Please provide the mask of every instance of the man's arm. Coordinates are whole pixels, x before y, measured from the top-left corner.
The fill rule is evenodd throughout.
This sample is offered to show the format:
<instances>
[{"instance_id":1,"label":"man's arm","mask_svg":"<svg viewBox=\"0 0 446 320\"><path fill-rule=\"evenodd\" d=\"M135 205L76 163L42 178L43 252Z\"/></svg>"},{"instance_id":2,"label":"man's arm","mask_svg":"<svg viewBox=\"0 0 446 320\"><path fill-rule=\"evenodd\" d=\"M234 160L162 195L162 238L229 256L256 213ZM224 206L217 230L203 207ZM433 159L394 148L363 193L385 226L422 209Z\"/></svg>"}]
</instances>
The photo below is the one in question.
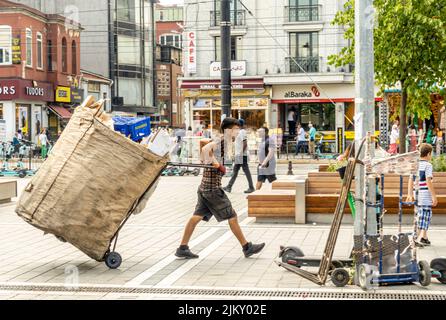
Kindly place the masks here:
<instances>
[{"instance_id":1,"label":"man's arm","mask_svg":"<svg viewBox=\"0 0 446 320\"><path fill-rule=\"evenodd\" d=\"M432 177L428 177L427 180L427 185L430 192L432 196L432 206L435 207L437 206L438 202L436 192L433 183L433 179Z\"/></svg>"}]
</instances>

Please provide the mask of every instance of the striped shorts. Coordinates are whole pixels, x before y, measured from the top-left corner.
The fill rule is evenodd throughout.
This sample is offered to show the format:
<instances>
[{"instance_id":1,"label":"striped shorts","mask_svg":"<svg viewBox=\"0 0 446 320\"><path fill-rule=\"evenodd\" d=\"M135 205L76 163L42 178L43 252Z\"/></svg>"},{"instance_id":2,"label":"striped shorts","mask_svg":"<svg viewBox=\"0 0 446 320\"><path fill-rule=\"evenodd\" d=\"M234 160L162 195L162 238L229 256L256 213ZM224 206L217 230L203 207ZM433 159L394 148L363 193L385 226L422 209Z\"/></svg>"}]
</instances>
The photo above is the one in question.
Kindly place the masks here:
<instances>
[{"instance_id":1,"label":"striped shorts","mask_svg":"<svg viewBox=\"0 0 446 320\"><path fill-rule=\"evenodd\" d=\"M417 214L418 222L418 229L423 230L428 230L428 229L430 225L432 214L432 207L430 206L420 206L418 209L418 216Z\"/></svg>"}]
</instances>

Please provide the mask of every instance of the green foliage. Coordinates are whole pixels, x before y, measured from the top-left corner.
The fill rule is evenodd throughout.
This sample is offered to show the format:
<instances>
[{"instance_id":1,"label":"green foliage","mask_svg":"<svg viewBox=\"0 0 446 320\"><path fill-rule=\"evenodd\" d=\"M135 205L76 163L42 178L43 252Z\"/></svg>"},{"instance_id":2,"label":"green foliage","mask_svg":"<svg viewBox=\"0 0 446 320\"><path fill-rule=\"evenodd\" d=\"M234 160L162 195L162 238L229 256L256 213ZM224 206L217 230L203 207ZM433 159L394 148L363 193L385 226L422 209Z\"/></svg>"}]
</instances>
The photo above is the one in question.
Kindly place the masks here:
<instances>
[{"instance_id":1,"label":"green foliage","mask_svg":"<svg viewBox=\"0 0 446 320\"><path fill-rule=\"evenodd\" d=\"M442 155L434 157L433 156L432 163L432 164L434 172L446 172L446 159L445 155L442 154Z\"/></svg>"},{"instance_id":2,"label":"green foliage","mask_svg":"<svg viewBox=\"0 0 446 320\"><path fill-rule=\"evenodd\" d=\"M346 160L342 161L330 162L328 168L327 167L327 172L337 172L337 171L339 168L347 166L348 161Z\"/></svg>"},{"instance_id":3,"label":"green foliage","mask_svg":"<svg viewBox=\"0 0 446 320\"><path fill-rule=\"evenodd\" d=\"M408 94L407 109L408 114L418 114L420 119L425 119L431 116L430 108L431 104L430 95L435 84L444 84L446 80L446 0L374 0L374 6L376 11L375 16L374 42L375 50L375 77L382 90L387 87L395 86L399 83ZM337 67L355 62L354 39L354 0L348 0L344 7L344 11L337 12L332 24L343 26L347 29L344 36L352 45L342 49L338 55L329 56L329 63Z\"/></svg>"}]
</instances>

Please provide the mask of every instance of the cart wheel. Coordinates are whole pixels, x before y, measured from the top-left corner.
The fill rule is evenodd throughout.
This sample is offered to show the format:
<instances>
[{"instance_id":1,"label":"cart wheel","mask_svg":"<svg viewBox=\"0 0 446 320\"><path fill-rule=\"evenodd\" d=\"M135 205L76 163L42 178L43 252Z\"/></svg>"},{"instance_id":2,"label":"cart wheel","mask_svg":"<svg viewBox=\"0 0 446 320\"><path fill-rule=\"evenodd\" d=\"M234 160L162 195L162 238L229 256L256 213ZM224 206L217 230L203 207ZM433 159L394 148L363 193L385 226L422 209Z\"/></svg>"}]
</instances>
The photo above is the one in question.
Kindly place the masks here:
<instances>
[{"instance_id":1,"label":"cart wheel","mask_svg":"<svg viewBox=\"0 0 446 320\"><path fill-rule=\"evenodd\" d=\"M342 268L338 268L334 270L331 275L331 280L335 286L340 287L344 287L349 283L350 279L350 277L348 271Z\"/></svg>"},{"instance_id":2,"label":"cart wheel","mask_svg":"<svg viewBox=\"0 0 446 320\"><path fill-rule=\"evenodd\" d=\"M372 273L371 267L367 264L361 264L358 269L358 279L360 287L364 290L366 290L370 289L371 285Z\"/></svg>"},{"instance_id":3,"label":"cart wheel","mask_svg":"<svg viewBox=\"0 0 446 320\"><path fill-rule=\"evenodd\" d=\"M422 260L421 262L420 260L418 264L419 268L419 281L422 286L429 286L431 283L431 270L429 265L426 261Z\"/></svg>"},{"instance_id":4,"label":"cart wheel","mask_svg":"<svg viewBox=\"0 0 446 320\"><path fill-rule=\"evenodd\" d=\"M25 178L27 175L26 171L20 171L18 176L20 177L18 178Z\"/></svg>"},{"instance_id":5,"label":"cart wheel","mask_svg":"<svg viewBox=\"0 0 446 320\"><path fill-rule=\"evenodd\" d=\"M119 253L115 252L110 252L112 253L108 253L105 258L105 263L109 269L118 269L122 262L122 258Z\"/></svg>"}]
</instances>

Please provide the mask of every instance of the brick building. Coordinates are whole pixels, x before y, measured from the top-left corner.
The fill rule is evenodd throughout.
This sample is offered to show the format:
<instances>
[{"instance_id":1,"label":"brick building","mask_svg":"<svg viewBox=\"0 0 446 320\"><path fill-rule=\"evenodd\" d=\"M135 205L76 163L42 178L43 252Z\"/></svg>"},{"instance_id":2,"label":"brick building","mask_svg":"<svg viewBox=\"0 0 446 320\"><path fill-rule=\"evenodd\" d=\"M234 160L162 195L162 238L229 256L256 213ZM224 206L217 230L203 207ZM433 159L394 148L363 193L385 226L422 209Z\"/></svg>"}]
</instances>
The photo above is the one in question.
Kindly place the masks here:
<instances>
[{"instance_id":1,"label":"brick building","mask_svg":"<svg viewBox=\"0 0 446 320\"><path fill-rule=\"evenodd\" d=\"M67 107L74 102L71 96L77 89L78 76L80 72L80 25L59 15L46 14L21 4L4 0L0 0L0 119L6 128L4 136L0 139L10 141L17 130L22 130L25 137L36 142L36 137L41 128L49 128L51 136L57 135L63 127L64 122L71 114Z\"/></svg>"}]
</instances>

